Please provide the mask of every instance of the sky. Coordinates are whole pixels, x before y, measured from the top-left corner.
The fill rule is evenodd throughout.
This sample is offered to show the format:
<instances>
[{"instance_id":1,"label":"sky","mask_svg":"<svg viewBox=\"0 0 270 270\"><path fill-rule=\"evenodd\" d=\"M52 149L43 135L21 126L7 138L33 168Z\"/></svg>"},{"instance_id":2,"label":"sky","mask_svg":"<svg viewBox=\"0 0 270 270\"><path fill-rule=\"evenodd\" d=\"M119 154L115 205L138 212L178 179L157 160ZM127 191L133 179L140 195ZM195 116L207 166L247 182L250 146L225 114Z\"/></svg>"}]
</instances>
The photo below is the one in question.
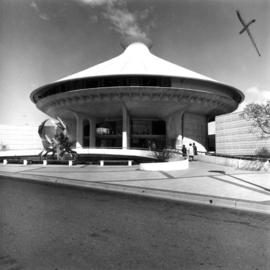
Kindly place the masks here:
<instances>
[{"instance_id":1,"label":"sky","mask_svg":"<svg viewBox=\"0 0 270 270\"><path fill-rule=\"evenodd\" d=\"M136 0L0 0L0 124L36 126L48 117L38 110L29 97L30 93L37 88L107 60L120 54L123 50L121 43L128 38L144 38L152 42L151 52L159 57L239 89L245 94L246 98L240 109L246 104L252 102L263 102L270 99L270 0ZM248 22L252 19L257 19L249 28L257 44L262 56L258 56L246 33L238 35L242 27L236 15L236 10L240 11L244 20Z\"/></svg>"}]
</instances>

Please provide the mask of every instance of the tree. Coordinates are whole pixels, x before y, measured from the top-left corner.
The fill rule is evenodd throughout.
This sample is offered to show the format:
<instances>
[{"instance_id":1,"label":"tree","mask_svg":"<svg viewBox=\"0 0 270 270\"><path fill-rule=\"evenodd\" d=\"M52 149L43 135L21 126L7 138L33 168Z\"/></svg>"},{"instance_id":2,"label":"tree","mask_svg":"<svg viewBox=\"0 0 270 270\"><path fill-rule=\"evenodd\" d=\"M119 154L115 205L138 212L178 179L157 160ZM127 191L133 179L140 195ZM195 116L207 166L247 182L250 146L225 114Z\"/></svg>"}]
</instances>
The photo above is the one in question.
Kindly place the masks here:
<instances>
[{"instance_id":1,"label":"tree","mask_svg":"<svg viewBox=\"0 0 270 270\"><path fill-rule=\"evenodd\" d=\"M242 117L248 121L252 121L252 126L259 129L261 132L263 137L265 135L270 135L270 101L269 101L265 104L259 104L253 103L246 105L246 106L241 114Z\"/></svg>"}]
</instances>

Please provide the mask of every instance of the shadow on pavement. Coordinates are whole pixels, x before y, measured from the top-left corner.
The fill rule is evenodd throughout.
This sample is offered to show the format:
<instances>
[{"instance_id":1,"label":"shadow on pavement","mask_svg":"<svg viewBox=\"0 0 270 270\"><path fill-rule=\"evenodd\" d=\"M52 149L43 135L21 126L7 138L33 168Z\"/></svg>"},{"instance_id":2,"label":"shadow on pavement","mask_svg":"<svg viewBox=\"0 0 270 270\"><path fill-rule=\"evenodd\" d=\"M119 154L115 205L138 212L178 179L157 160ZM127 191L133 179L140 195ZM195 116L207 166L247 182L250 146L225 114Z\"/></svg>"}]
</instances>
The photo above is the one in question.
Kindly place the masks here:
<instances>
[{"instance_id":1,"label":"shadow on pavement","mask_svg":"<svg viewBox=\"0 0 270 270\"><path fill-rule=\"evenodd\" d=\"M227 175L225 171L211 170L207 172L213 172L222 174L228 176L237 180L251 185L259 188L264 190L268 192L270 192L270 189L264 187L260 185L255 184L246 180L240 178L229 174L228 173ZM212 178L225 182L230 183L235 185L244 187L249 189L251 189L245 186L234 183L223 179L218 178L218 177L211 176Z\"/></svg>"}]
</instances>

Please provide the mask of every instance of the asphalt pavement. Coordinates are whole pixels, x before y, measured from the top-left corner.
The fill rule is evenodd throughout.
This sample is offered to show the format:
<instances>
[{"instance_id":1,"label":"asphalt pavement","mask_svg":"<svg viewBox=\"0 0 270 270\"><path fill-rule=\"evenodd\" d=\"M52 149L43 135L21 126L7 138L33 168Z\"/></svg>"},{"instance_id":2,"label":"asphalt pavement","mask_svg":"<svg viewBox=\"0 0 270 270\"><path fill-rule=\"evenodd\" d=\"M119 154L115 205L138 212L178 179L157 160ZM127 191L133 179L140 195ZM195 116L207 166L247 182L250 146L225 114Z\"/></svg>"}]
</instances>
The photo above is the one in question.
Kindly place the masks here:
<instances>
[{"instance_id":1,"label":"asphalt pavement","mask_svg":"<svg viewBox=\"0 0 270 270\"><path fill-rule=\"evenodd\" d=\"M52 183L23 181L19 179L0 176L0 270L7 270L114 270L138 269L143 270L175 269L179 270L196 269L204 270L225 269L266 270L270 269L270 247L269 243L270 227L270 217L266 215L187 203L153 199L125 194L111 193L89 189L58 185ZM119 172L120 168L102 168L106 170ZM70 173L75 174L79 168L70 168ZM89 176L89 168L85 167L85 174ZM31 166L33 172L41 171ZM153 181L159 175L151 175ZM54 172L55 168L51 167L49 171Z\"/></svg>"}]
</instances>

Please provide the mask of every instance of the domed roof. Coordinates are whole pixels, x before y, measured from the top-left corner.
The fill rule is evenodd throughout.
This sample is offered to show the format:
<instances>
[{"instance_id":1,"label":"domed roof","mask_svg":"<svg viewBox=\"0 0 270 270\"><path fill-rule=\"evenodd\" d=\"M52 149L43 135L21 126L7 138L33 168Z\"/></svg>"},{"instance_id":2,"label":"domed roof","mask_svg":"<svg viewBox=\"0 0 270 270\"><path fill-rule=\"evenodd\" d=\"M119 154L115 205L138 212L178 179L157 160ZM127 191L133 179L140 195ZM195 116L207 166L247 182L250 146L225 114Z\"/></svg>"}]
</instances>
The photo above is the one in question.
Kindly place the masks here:
<instances>
[{"instance_id":1,"label":"domed roof","mask_svg":"<svg viewBox=\"0 0 270 270\"><path fill-rule=\"evenodd\" d=\"M160 58L152 54L144 43L136 42L129 45L122 54L112 59L96 65L77 73L71 75L61 79L59 81L71 80L76 79L88 77L104 76L117 75L156 75L189 78L212 81L217 82L210 78L182 67Z\"/></svg>"}]
</instances>

